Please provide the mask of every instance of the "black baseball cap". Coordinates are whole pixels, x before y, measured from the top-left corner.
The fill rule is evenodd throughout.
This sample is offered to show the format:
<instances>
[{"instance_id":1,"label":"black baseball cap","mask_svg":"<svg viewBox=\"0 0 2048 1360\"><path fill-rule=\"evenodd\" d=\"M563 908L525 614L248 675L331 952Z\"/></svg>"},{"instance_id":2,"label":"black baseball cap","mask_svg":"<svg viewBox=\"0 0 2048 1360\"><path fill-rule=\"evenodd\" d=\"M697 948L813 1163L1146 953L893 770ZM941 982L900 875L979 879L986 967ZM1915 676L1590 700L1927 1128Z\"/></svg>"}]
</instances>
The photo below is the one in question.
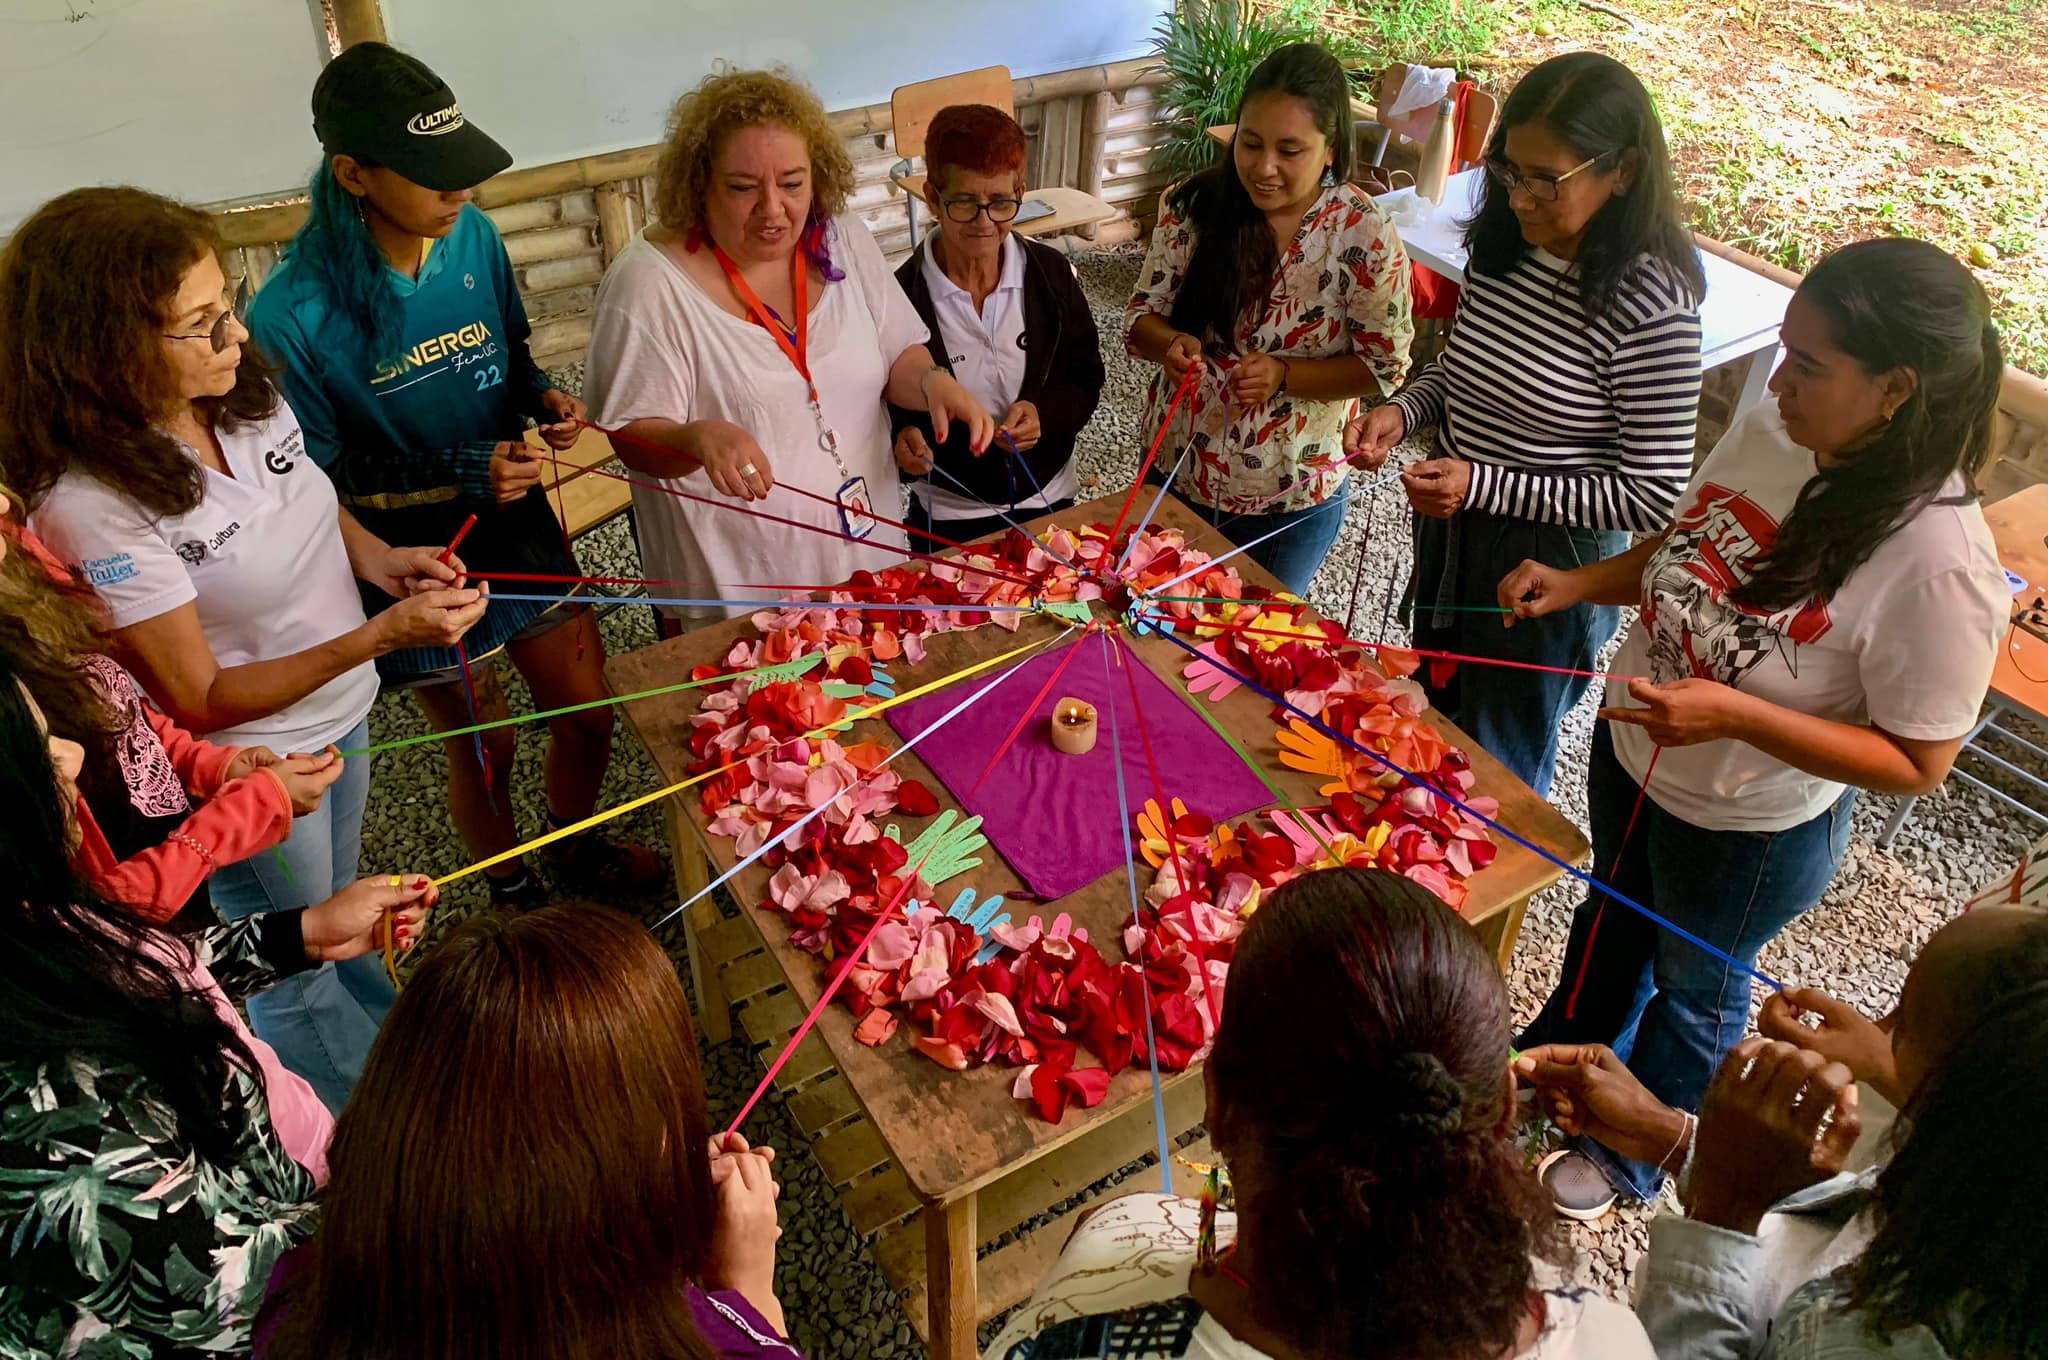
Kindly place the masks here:
<instances>
[{"instance_id":1,"label":"black baseball cap","mask_svg":"<svg viewBox=\"0 0 2048 1360\"><path fill-rule=\"evenodd\" d=\"M327 155L348 154L379 164L426 188L446 193L472 188L507 168L513 159L497 142L465 118L450 87L423 62L385 43L363 42L350 46L328 63L316 82L312 96L313 129Z\"/></svg>"}]
</instances>

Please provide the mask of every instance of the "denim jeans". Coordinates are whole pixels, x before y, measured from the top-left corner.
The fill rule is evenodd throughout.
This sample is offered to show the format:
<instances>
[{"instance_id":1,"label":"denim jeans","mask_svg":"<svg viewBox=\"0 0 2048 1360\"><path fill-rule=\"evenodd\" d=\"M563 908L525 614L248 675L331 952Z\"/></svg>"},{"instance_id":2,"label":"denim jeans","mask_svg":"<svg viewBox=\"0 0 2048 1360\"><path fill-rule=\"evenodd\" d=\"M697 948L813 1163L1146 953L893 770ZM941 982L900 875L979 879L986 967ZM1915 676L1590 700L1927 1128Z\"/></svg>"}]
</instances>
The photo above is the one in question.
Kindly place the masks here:
<instances>
[{"instance_id":1,"label":"denim jeans","mask_svg":"<svg viewBox=\"0 0 2048 1360\"><path fill-rule=\"evenodd\" d=\"M1598 653L1619 628L1620 611L1613 607L1584 605L1504 629L1500 615L1470 608L1496 604L1499 582L1525 559L1567 569L1626 551L1630 540L1625 533L1544 524L1522 518L1466 509L1448 519L1414 516L1415 567L1407 595L1411 635L1418 648L1580 670L1593 670ZM1591 686L1589 677L1468 663L1458 666L1442 685L1426 685L1432 703L1541 797L1549 797L1563 718ZM1426 665L1419 678L1427 682L1431 669Z\"/></svg>"},{"instance_id":2,"label":"denim jeans","mask_svg":"<svg viewBox=\"0 0 2048 1360\"><path fill-rule=\"evenodd\" d=\"M1329 499L1301 510L1263 514L1247 514L1234 517L1214 507L1191 504L1196 513L1213 524L1225 525L1223 533L1234 547L1252 543L1270 534L1276 535L1243 553L1275 577L1286 591L1304 596L1344 524L1352 485L1347 478ZM1211 542L1201 545L1219 557L1231 549ZM1141 498L1141 510L1150 498Z\"/></svg>"},{"instance_id":3,"label":"denim jeans","mask_svg":"<svg viewBox=\"0 0 2048 1360\"><path fill-rule=\"evenodd\" d=\"M396 992L375 954L302 971L246 1000L251 1031L273 1047L287 1067L305 1078L332 1112L340 1113ZM357 880L364 812L370 787L371 757L351 757L315 812L295 819L288 840L277 849L216 871L209 883L216 913L228 921L256 913L304 907L319 902ZM338 743L345 751L368 746L367 719Z\"/></svg>"},{"instance_id":4,"label":"denim jeans","mask_svg":"<svg viewBox=\"0 0 2048 1360\"><path fill-rule=\"evenodd\" d=\"M1650 796L1625 847L1620 842L1641 787L1618 762L1605 724L1594 729L1588 791L1596 876L1613 888L1751 966L1764 945L1822 898L1848 845L1855 793L1848 789L1833 806L1803 824L1778 832L1708 831L1666 812ZM1753 980L1732 967L1594 890L1575 912L1559 984L1517 1045L1523 1049L1549 1043L1607 1043L1656 1097L1674 1107L1694 1111L1721 1060L1747 1029ZM1576 1145L1595 1160L1624 1194L1649 1199L1661 1184L1661 1172L1582 1139Z\"/></svg>"}]
</instances>

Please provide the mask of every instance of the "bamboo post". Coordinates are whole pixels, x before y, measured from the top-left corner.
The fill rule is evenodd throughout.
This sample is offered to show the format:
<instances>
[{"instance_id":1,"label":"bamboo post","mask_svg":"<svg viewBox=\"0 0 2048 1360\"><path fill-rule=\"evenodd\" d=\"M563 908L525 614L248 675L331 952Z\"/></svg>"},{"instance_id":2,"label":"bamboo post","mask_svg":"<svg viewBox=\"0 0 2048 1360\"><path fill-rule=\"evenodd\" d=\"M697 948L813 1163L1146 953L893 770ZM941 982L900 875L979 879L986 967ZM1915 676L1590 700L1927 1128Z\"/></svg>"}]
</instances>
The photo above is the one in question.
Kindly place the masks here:
<instances>
[{"instance_id":1,"label":"bamboo post","mask_svg":"<svg viewBox=\"0 0 2048 1360\"><path fill-rule=\"evenodd\" d=\"M380 0L331 0L330 7L337 36L341 47L346 48L362 41L387 42L388 38Z\"/></svg>"},{"instance_id":2,"label":"bamboo post","mask_svg":"<svg viewBox=\"0 0 2048 1360\"><path fill-rule=\"evenodd\" d=\"M602 256L606 267L624 250L631 239L633 230L629 201L629 187L627 181L612 181L596 187L595 196Z\"/></svg>"},{"instance_id":3,"label":"bamboo post","mask_svg":"<svg viewBox=\"0 0 2048 1360\"><path fill-rule=\"evenodd\" d=\"M1106 171L1105 163L1109 115L1112 97L1107 90L1079 97L1084 102L1080 132L1079 189L1095 197L1100 198ZM1097 235L1097 223L1082 226L1079 233L1086 239L1093 241Z\"/></svg>"}]
</instances>

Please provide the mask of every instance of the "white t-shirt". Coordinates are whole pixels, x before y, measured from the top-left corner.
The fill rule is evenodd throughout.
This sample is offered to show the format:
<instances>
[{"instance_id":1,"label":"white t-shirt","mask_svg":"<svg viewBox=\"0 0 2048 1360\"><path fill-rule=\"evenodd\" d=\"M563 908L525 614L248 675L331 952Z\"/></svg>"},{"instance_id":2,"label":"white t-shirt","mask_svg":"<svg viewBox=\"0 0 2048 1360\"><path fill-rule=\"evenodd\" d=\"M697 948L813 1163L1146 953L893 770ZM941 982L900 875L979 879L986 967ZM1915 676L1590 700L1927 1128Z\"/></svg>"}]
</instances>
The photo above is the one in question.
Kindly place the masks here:
<instances>
[{"instance_id":1,"label":"white t-shirt","mask_svg":"<svg viewBox=\"0 0 2048 1360\"><path fill-rule=\"evenodd\" d=\"M340 531L336 493L326 474L306 453L298 421L283 402L268 421L217 434L231 476L202 467L202 499L191 512L155 520L130 498L76 469L62 476L30 519L32 529L64 562L77 564L104 604L113 628L129 627L195 601L202 631L218 665L225 668L289 656L361 627L366 619ZM279 712L206 736L222 745L262 744L283 752L315 752L347 735L365 717L379 689L374 664L366 661Z\"/></svg>"},{"instance_id":2,"label":"white t-shirt","mask_svg":"<svg viewBox=\"0 0 2048 1360\"><path fill-rule=\"evenodd\" d=\"M1199 1205L1196 1200L1153 1192L1127 1195L1102 1205L1076 1229L1049 1273L984 1353L984 1360L1010 1360L1013 1349L1064 1322L1178 1299L1185 1296L1198 1242ZM1515 1360L1655 1360L1647 1335L1631 1310L1589 1290L1548 1286L1549 1267L1537 1264L1547 1323L1534 1345ZM1148 1354L1175 1354L1194 1360L1268 1360L1266 1353L1233 1337L1216 1318L1203 1313L1186 1342L1176 1350L1154 1348ZM1221 1212L1216 1223L1218 1247L1228 1246L1235 1238L1236 1214Z\"/></svg>"},{"instance_id":3,"label":"white t-shirt","mask_svg":"<svg viewBox=\"0 0 2048 1360\"><path fill-rule=\"evenodd\" d=\"M724 420L748 430L770 460L777 485L764 500L732 504L835 531L842 527L838 507L791 492L792 485L832 498L845 478L822 445L803 379L764 327L723 310L666 250L640 235L610 265L598 294L587 361L587 397L595 421L612 427L645 418L679 421ZM835 432L847 474L864 478L876 513L899 520L902 497L883 394L889 368L906 348L923 343L929 335L862 223L845 215L832 223L827 249L846 278L825 287L809 318L808 359L827 425ZM772 599L784 592L748 589L746 581L820 586L900 562L908 543L903 531L882 523L859 545L635 485L632 492L643 565L650 579L694 583L661 592L695 598ZM661 485L724 500L699 469ZM722 609L663 608L678 619L702 621L747 613L751 606Z\"/></svg>"},{"instance_id":4,"label":"white t-shirt","mask_svg":"<svg viewBox=\"0 0 2048 1360\"><path fill-rule=\"evenodd\" d=\"M946 276L933 255L934 232L919 253L920 266L944 340L953 353L943 357L963 386L999 420L1020 395L1027 371L1024 246L1013 236L1005 236L998 283L977 313L970 293ZM912 495L928 506L934 521L978 519L993 514L990 503L968 495L940 478L912 484ZM1035 511L1078 493L1078 477L1071 458L1047 484L1035 487L1025 472L1018 475L1015 508ZM1008 500L994 509L1009 512Z\"/></svg>"},{"instance_id":5,"label":"white t-shirt","mask_svg":"<svg viewBox=\"0 0 2048 1360\"><path fill-rule=\"evenodd\" d=\"M1811 600L1766 616L1740 608L1726 599L1770 546L1800 490L1818 471L1814 455L1790 439L1775 401L1760 404L1729 429L1682 494L1672 531L1645 569L1642 613L1611 670L1618 676L1645 676L1660 684L1693 677L1714 680L1788 709L1845 723L1870 724L1909 740L1946 740L1966 735L1977 720L2010 613L2010 593L1983 515L1975 503L1948 503L1964 491L1961 479L1887 538L1827 602ZM1663 809L1707 830L1786 830L1817 816L1839 798L1845 786L1806 773L1742 741L1724 740L1664 750L1647 793ZM1610 724L1618 760L1640 783L1656 748L1638 726ZM1608 682L1609 706L1635 706L1621 681Z\"/></svg>"}]
</instances>

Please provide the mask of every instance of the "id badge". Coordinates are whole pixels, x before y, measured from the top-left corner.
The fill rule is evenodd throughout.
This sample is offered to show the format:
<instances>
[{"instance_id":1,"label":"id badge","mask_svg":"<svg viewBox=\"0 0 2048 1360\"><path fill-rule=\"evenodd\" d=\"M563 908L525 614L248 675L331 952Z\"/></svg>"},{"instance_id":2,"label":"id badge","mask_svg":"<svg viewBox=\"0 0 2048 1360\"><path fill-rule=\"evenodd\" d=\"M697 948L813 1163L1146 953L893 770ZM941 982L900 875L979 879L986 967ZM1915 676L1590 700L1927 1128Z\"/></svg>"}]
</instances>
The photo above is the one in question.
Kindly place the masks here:
<instances>
[{"instance_id":1,"label":"id badge","mask_svg":"<svg viewBox=\"0 0 2048 1360\"><path fill-rule=\"evenodd\" d=\"M865 539L873 533L877 523L872 514L872 505L864 477L856 475L848 478L838 489L836 498L843 531L849 536L858 539Z\"/></svg>"}]
</instances>

